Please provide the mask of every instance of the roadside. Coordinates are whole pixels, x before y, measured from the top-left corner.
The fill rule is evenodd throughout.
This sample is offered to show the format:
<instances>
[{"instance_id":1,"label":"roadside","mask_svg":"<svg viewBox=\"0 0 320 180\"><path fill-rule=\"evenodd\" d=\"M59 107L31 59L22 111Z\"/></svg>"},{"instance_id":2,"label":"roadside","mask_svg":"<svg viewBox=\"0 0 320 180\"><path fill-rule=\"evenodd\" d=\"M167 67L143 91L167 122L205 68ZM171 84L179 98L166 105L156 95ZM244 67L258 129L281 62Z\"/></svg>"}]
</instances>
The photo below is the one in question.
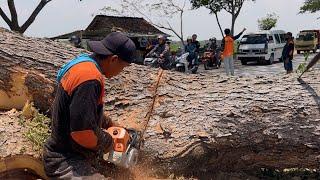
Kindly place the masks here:
<instances>
[{"instance_id":1,"label":"roadside","mask_svg":"<svg viewBox=\"0 0 320 180\"><path fill-rule=\"evenodd\" d=\"M281 74L286 74L285 69L284 71L283 63L278 61L271 65L258 65L258 64L254 62L248 63L248 65L241 65L241 63L239 60L235 60L235 75L238 76L243 77L264 76L274 75ZM204 70L203 64L202 66L201 64L198 71L199 73L220 74L221 76L225 76L224 68L222 63L221 67L219 69L209 70ZM297 68L298 68L299 64L304 62L304 57L301 53L300 55L296 54L293 61L294 72L296 72ZM314 54L310 54L309 59L309 61L316 55ZM320 68L320 64L319 63L314 67L319 68Z\"/></svg>"}]
</instances>

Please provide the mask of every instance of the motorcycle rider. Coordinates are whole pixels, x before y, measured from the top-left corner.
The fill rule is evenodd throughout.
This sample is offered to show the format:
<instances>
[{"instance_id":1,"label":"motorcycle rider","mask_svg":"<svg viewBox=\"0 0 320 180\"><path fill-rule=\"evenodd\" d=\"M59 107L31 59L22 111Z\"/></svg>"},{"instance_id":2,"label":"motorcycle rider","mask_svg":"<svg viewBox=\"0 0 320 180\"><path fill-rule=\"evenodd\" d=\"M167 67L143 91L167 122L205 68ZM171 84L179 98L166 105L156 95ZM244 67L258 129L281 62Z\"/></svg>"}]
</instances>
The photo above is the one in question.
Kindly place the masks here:
<instances>
[{"instance_id":1,"label":"motorcycle rider","mask_svg":"<svg viewBox=\"0 0 320 180\"><path fill-rule=\"evenodd\" d=\"M188 52L189 54L187 58L187 59L189 63L188 67L189 69L193 67L195 64L196 66L196 60L197 52L196 54L197 48L197 47L195 43L194 44L191 37L188 37L187 40L187 45L185 47L185 52Z\"/></svg>"},{"instance_id":2,"label":"motorcycle rider","mask_svg":"<svg viewBox=\"0 0 320 180\"><path fill-rule=\"evenodd\" d=\"M215 52L217 48L217 42L215 37L213 38L211 38L209 39L208 50Z\"/></svg>"},{"instance_id":3,"label":"motorcycle rider","mask_svg":"<svg viewBox=\"0 0 320 180\"><path fill-rule=\"evenodd\" d=\"M193 34L192 37L192 43L196 46L195 57L195 64L198 65L198 57L200 53L200 43L197 39L197 34Z\"/></svg>"},{"instance_id":4,"label":"motorcycle rider","mask_svg":"<svg viewBox=\"0 0 320 180\"><path fill-rule=\"evenodd\" d=\"M170 48L169 44L166 43L166 37L164 35L160 35L159 37L158 35L158 40L159 44L158 44L145 56L147 57L151 57L154 53L166 62L170 60L169 58L170 56Z\"/></svg>"}]
</instances>

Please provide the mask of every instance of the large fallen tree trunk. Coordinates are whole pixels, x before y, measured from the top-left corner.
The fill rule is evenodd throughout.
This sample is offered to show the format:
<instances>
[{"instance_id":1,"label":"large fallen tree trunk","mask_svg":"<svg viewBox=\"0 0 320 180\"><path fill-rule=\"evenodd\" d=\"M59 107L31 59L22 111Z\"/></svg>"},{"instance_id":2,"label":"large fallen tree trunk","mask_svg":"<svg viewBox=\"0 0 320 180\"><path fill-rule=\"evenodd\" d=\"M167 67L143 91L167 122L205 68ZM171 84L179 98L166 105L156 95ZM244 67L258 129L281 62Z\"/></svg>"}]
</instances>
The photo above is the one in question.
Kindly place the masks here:
<instances>
[{"instance_id":1,"label":"large fallen tree trunk","mask_svg":"<svg viewBox=\"0 0 320 180\"><path fill-rule=\"evenodd\" d=\"M105 109L111 118L118 121L125 126L135 128L142 131L147 127L144 137L144 145L142 149L147 157L157 163L164 171L185 172L198 172L212 170L222 170L229 171L246 170L258 168L275 168L279 169L295 167L300 168L319 168L320 132L320 79L319 70L310 71L305 79L299 81L292 75L284 75L250 78L226 78L222 76L209 74L188 75L172 72L158 70L136 65L132 65L124 71L121 75L106 82L106 92ZM61 65L81 51L66 45L48 40L28 38L0 29L0 108L21 108L26 100L30 100L43 111L48 111L54 97L55 79L55 73Z\"/></svg>"}]
</instances>

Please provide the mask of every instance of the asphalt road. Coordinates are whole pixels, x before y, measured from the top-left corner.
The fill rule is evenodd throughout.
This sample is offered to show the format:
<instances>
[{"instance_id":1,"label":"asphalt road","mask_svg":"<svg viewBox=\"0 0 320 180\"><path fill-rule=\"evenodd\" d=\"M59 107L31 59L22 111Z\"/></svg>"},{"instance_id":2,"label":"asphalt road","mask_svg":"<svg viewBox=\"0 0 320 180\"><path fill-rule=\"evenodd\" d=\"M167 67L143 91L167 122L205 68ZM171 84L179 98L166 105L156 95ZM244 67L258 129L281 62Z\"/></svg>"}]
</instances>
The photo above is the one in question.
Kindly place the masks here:
<instances>
[{"instance_id":1,"label":"asphalt road","mask_svg":"<svg viewBox=\"0 0 320 180\"><path fill-rule=\"evenodd\" d=\"M280 74L286 74L286 70L285 72L284 67L283 62L281 62L275 61L275 63L271 65L260 65L254 62L249 62L248 65L241 65L241 64L240 60L235 60L235 76L242 76L246 77L251 76L265 76L273 74L273 75ZM205 70L204 69L203 65L200 66L198 72L201 73L218 73L225 74L223 63L222 64L220 68L221 69ZM300 63L303 63L305 59L303 55L295 55L294 57L293 64L294 72L296 71ZM310 54L309 59L310 61L314 56L315 54ZM315 66L320 69L320 63L319 63Z\"/></svg>"}]
</instances>

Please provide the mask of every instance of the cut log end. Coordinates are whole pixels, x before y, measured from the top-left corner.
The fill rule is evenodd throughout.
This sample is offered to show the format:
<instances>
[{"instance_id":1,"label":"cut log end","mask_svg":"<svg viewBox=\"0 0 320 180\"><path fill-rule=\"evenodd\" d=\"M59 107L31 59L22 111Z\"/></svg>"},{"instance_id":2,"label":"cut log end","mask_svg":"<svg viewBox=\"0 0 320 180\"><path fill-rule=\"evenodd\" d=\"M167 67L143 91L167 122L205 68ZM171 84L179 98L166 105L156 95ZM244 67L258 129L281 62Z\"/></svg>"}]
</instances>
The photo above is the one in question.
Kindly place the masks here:
<instances>
[{"instance_id":1,"label":"cut log end","mask_svg":"<svg viewBox=\"0 0 320 180\"><path fill-rule=\"evenodd\" d=\"M0 179L40 179L38 178L44 179L48 179L44 171L42 161L31 156L21 155L16 156L8 157L0 159Z\"/></svg>"}]
</instances>

